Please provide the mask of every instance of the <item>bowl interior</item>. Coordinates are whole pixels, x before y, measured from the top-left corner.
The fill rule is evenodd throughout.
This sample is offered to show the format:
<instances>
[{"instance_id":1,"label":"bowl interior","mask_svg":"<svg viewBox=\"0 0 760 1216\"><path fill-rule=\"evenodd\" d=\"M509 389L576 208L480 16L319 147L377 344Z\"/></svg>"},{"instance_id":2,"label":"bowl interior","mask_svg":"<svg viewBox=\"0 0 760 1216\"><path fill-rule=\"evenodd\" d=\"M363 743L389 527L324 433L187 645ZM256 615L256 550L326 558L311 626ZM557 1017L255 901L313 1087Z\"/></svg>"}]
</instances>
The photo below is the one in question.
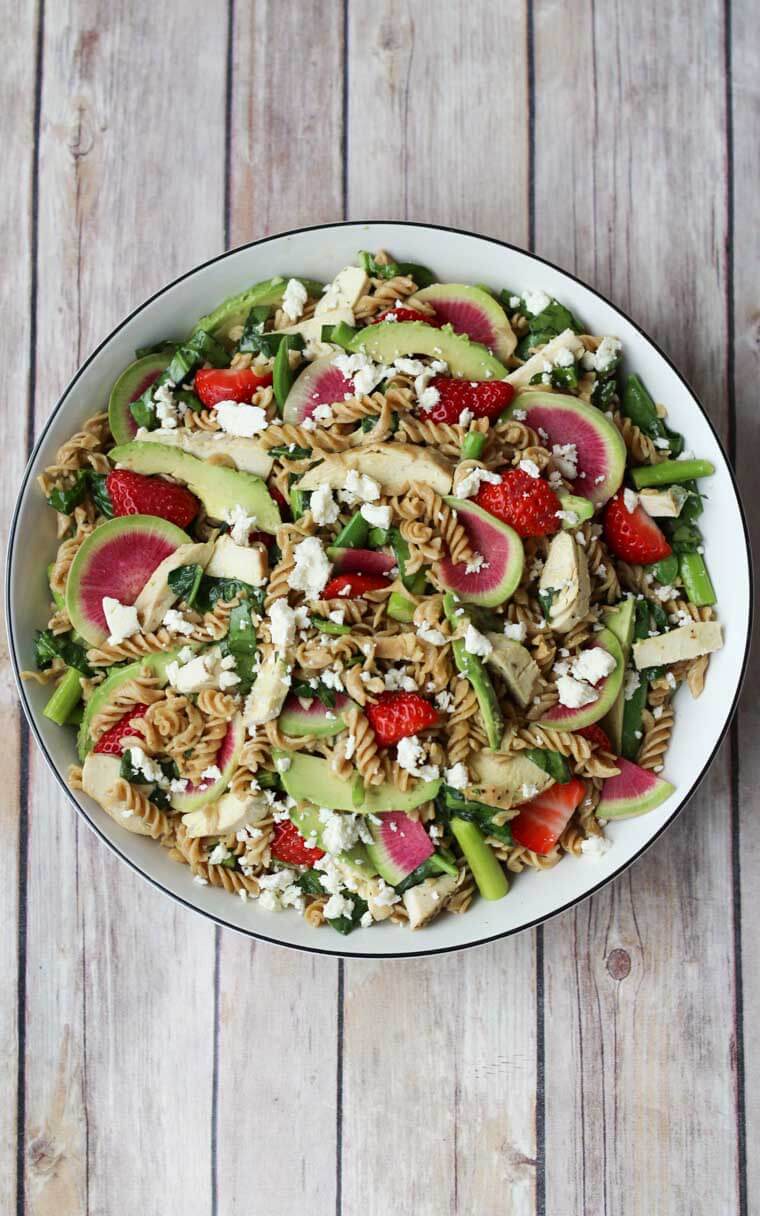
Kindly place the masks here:
<instances>
[{"instance_id":1,"label":"bowl interior","mask_svg":"<svg viewBox=\"0 0 760 1216\"><path fill-rule=\"evenodd\" d=\"M223 298L269 276L298 274L326 281L360 249L388 248L397 258L428 264L443 281L481 282L514 290L541 289L557 297L585 321L592 333L617 335L623 340L626 368L639 372L657 401L666 404L673 426L685 434L687 447L716 464L701 524L725 633L725 648L712 657L706 694L696 702L682 689L676 700L676 726L665 769L677 792L654 812L607 827L613 846L601 860L567 858L551 872L517 876L509 897L497 903L476 900L466 915L441 917L420 934L389 926L357 931L348 939L311 929L296 914L272 914L213 889L194 884L186 867L174 864L154 842L123 832L86 795L75 796L82 815L119 855L177 899L231 927L283 944L337 954L408 955L461 947L515 931L546 918L582 898L624 868L663 829L696 786L718 745L736 699L746 655L751 611L751 580L746 531L733 479L715 433L685 382L651 341L609 303L565 273L525 253L487 239L447 229L392 223L334 225L288 233L231 252L193 271L159 293L123 322L87 361L67 389L42 434L24 478L11 535L8 568L8 621L15 669L33 666L33 634L47 618L46 568L55 547L54 520L33 480L82 420L103 407L115 377L134 356L135 348L170 334L181 335ZM35 736L60 780L76 758L73 737L41 716L47 690L29 682L20 690Z\"/></svg>"}]
</instances>

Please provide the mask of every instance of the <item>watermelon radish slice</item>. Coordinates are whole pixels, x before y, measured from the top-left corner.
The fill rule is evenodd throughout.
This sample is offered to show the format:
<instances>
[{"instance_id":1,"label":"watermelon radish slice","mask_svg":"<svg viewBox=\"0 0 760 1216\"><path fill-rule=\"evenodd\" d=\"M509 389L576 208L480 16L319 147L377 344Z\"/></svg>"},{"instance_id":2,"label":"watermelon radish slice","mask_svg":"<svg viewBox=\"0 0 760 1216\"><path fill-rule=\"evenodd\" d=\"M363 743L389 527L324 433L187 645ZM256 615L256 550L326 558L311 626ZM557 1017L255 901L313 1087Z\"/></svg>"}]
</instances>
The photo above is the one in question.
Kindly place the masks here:
<instances>
[{"instance_id":1,"label":"watermelon radish slice","mask_svg":"<svg viewBox=\"0 0 760 1216\"><path fill-rule=\"evenodd\" d=\"M101 525L87 538L78 551L69 572L65 594L66 608L74 628L90 645L97 646L107 638L109 632L102 606L103 597L113 597L126 606L134 603L143 587L158 566L181 545L191 543L191 538L177 526L156 516L132 515L115 518Z\"/></svg>"},{"instance_id":2,"label":"watermelon radish slice","mask_svg":"<svg viewBox=\"0 0 760 1216\"><path fill-rule=\"evenodd\" d=\"M333 575L341 573L361 573L366 574L389 575L396 564L395 558L380 551L357 548L344 548L332 546L327 549L327 554L333 565Z\"/></svg>"},{"instance_id":3,"label":"watermelon radish slice","mask_svg":"<svg viewBox=\"0 0 760 1216\"><path fill-rule=\"evenodd\" d=\"M596 810L597 816L604 819L621 819L633 817L643 814L657 807L674 792L675 787L670 783L649 770L644 769L632 762L619 757L616 762L621 771L618 775L605 779L601 798Z\"/></svg>"},{"instance_id":4,"label":"watermelon radish slice","mask_svg":"<svg viewBox=\"0 0 760 1216\"><path fill-rule=\"evenodd\" d=\"M616 493L622 483L626 462L626 449L622 437L616 428L600 410L573 397L557 393L532 391L519 394L502 417L512 417L516 411L525 424L535 430L542 429L547 435L546 446L574 444L577 452L577 476L573 483L575 491L596 504L603 504Z\"/></svg>"},{"instance_id":5,"label":"watermelon radish slice","mask_svg":"<svg viewBox=\"0 0 760 1216\"><path fill-rule=\"evenodd\" d=\"M354 396L353 383L333 363L333 355L312 361L296 379L286 399L283 411L283 419L286 423L299 424L309 417L319 405L341 402L348 396Z\"/></svg>"},{"instance_id":6,"label":"watermelon radish slice","mask_svg":"<svg viewBox=\"0 0 760 1216\"><path fill-rule=\"evenodd\" d=\"M418 292L407 301L412 307L415 302L423 302L433 307L438 320L452 325L455 332L468 335L472 340L488 347L501 360L508 359L515 349L517 340L504 310L493 296L481 288L457 283L444 284L436 283Z\"/></svg>"},{"instance_id":7,"label":"watermelon radish slice","mask_svg":"<svg viewBox=\"0 0 760 1216\"><path fill-rule=\"evenodd\" d=\"M237 764L245 738L245 728L242 716L238 714L229 722L226 733L215 758L214 763L222 774L216 780L205 779L195 785L189 784L184 793L170 795L171 806L177 811L184 812L194 811L220 798L226 789Z\"/></svg>"},{"instance_id":8,"label":"watermelon radish slice","mask_svg":"<svg viewBox=\"0 0 760 1216\"><path fill-rule=\"evenodd\" d=\"M401 882L431 856L434 851L433 845L423 825L401 811L388 811L370 819L368 825L374 842L367 845L367 851L380 876L388 883L394 886ZM380 822L372 822L376 817Z\"/></svg>"},{"instance_id":9,"label":"watermelon radish slice","mask_svg":"<svg viewBox=\"0 0 760 1216\"><path fill-rule=\"evenodd\" d=\"M616 661L616 668L607 676L602 678L594 687L598 694L597 700L579 708L572 708L558 704L554 705L539 721L538 725L564 731L574 731L593 724L602 718L614 705L622 686L625 669L625 661L620 643L614 633L607 628L596 634L592 645L583 649L604 648Z\"/></svg>"},{"instance_id":10,"label":"watermelon radish slice","mask_svg":"<svg viewBox=\"0 0 760 1216\"><path fill-rule=\"evenodd\" d=\"M173 353L169 350L163 352L147 355L128 366L117 379L111 391L108 408L109 427L117 445L131 442L137 434L138 426L129 408L168 366Z\"/></svg>"},{"instance_id":11,"label":"watermelon radish slice","mask_svg":"<svg viewBox=\"0 0 760 1216\"><path fill-rule=\"evenodd\" d=\"M345 727L341 712L351 703L350 698L343 694L336 694L335 706L331 710L317 698L303 698L296 695L289 695L285 701L278 719L278 727L284 734L295 737L309 735L316 737L329 737L340 733Z\"/></svg>"},{"instance_id":12,"label":"watermelon radish slice","mask_svg":"<svg viewBox=\"0 0 760 1216\"><path fill-rule=\"evenodd\" d=\"M464 525L473 550L484 558L484 564L479 570L468 574L464 564L454 564L447 555L440 563L439 574L444 589L455 593L464 601L486 607L498 607L511 596L519 584L523 572L524 552L521 538L510 526L497 519L471 501L447 496L444 500L457 511L459 519Z\"/></svg>"}]
</instances>

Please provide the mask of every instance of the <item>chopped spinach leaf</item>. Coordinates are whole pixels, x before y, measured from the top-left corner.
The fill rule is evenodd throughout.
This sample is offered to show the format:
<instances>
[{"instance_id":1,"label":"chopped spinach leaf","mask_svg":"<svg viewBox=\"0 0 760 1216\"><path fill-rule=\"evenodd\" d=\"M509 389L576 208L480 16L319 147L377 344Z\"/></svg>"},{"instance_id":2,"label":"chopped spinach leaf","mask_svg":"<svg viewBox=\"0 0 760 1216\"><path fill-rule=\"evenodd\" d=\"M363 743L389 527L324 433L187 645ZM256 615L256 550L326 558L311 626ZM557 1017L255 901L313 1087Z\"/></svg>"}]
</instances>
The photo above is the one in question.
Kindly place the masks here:
<instances>
[{"instance_id":1,"label":"chopped spinach leaf","mask_svg":"<svg viewBox=\"0 0 760 1216\"><path fill-rule=\"evenodd\" d=\"M203 567L198 564L189 564L173 569L168 575L168 585L178 598L186 603L188 607L192 607L199 591L203 574Z\"/></svg>"},{"instance_id":2,"label":"chopped spinach leaf","mask_svg":"<svg viewBox=\"0 0 760 1216\"><path fill-rule=\"evenodd\" d=\"M50 629L35 632L35 661L39 670L46 670L52 665L54 658L60 658L69 667L73 667L84 676L91 676L93 672L86 659L86 652L84 647L73 641L68 634L54 635Z\"/></svg>"}]
</instances>

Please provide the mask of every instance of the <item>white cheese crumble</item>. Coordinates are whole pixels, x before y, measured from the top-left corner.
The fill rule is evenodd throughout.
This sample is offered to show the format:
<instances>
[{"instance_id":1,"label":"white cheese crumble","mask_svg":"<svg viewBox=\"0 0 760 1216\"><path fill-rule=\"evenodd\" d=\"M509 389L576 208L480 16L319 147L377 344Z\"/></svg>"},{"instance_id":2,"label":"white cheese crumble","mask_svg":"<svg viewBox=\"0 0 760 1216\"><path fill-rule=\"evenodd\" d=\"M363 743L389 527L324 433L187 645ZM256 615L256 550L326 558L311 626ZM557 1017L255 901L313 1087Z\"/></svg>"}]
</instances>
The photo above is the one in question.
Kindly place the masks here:
<instances>
[{"instance_id":1,"label":"white cheese crumble","mask_svg":"<svg viewBox=\"0 0 760 1216\"><path fill-rule=\"evenodd\" d=\"M467 768L464 763L461 762L445 770L445 782L452 788L459 790L465 789L470 782L469 774Z\"/></svg>"},{"instance_id":2,"label":"white cheese crumble","mask_svg":"<svg viewBox=\"0 0 760 1216\"><path fill-rule=\"evenodd\" d=\"M422 411L429 412L440 402L440 393L438 389L431 385L429 385L422 390L418 395L418 401Z\"/></svg>"},{"instance_id":3,"label":"white cheese crumble","mask_svg":"<svg viewBox=\"0 0 760 1216\"><path fill-rule=\"evenodd\" d=\"M510 639L521 643L524 642L527 632L525 623L521 622L518 623L506 622L503 629L504 636Z\"/></svg>"},{"instance_id":4,"label":"white cheese crumble","mask_svg":"<svg viewBox=\"0 0 760 1216\"><path fill-rule=\"evenodd\" d=\"M424 374L426 369L424 364L420 360L403 357L394 359L394 368L400 372L415 378L420 375Z\"/></svg>"},{"instance_id":5,"label":"white cheese crumble","mask_svg":"<svg viewBox=\"0 0 760 1216\"><path fill-rule=\"evenodd\" d=\"M613 364L617 358L622 347L622 343L618 338L610 336L604 336L595 354L594 365L596 371L601 372L607 371Z\"/></svg>"},{"instance_id":6,"label":"white cheese crumble","mask_svg":"<svg viewBox=\"0 0 760 1216\"><path fill-rule=\"evenodd\" d=\"M467 624L464 641L465 649L468 653L485 658L489 656L493 650L493 646L489 639L477 630L472 624Z\"/></svg>"},{"instance_id":7,"label":"white cheese crumble","mask_svg":"<svg viewBox=\"0 0 760 1216\"><path fill-rule=\"evenodd\" d=\"M636 691L640 686L641 681L639 671L630 668L626 674L624 685L624 699L627 701L631 699Z\"/></svg>"},{"instance_id":8,"label":"white cheese crumble","mask_svg":"<svg viewBox=\"0 0 760 1216\"><path fill-rule=\"evenodd\" d=\"M268 425L266 411L260 406L229 401L224 401L217 404L215 408L215 415L223 431L234 436L249 438L264 431Z\"/></svg>"},{"instance_id":9,"label":"white cheese crumble","mask_svg":"<svg viewBox=\"0 0 760 1216\"><path fill-rule=\"evenodd\" d=\"M391 506L384 506L374 505L365 503L361 506L360 511L362 517L373 527L377 527L383 529L389 529L392 516Z\"/></svg>"},{"instance_id":10,"label":"white cheese crumble","mask_svg":"<svg viewBox=\"0 0 760 1216\"><path fill-rule=\"evenodd\" d=\"M170 633L185 636L189 636L193 633L195 626L192 622L188 621L181 612L172 608L167 610L162 620L162 624Z\"/></svg>"},{"instance_id":11,"label":"white cheese crumble","mask_svg":"<svg viewBox=\"0 0 760 1216\"><path fill-rule=\"evenodd\" d=\"M117 646L127 638L141 631L136 608L132 605L124 605L116 598L105 596L102 600L102 607L109 631L108 644Z\"/></svg>"},{"instance_id":12,"label":"white cheese crumble","mask_svg":"<svg viewBox=\"0 0 760 1216\"><path fill-rule=\"evenodd\" d=\"M472 469L457 485L454 491L455 496L460 499L467 499L477 494L482 483L495 484L501 484L502 479L500 474L479 466Z\"/></svg>"},{"instance_id":13,"label":"white cheese crumble","mask_svg":"<svg viewBox=\"0 0 760 1216\"><path fill-rule=\"evenodd\" d=\"M308 298L307 289L296 279L290 278L287 283L282 300L282 309L288 319L292 322L297 322L302 315Z\"/></svg>"},{"instance_id":14,"label":"white cheese crumble","mask_svg":"<svg viewBox=\"0 0 760 1216\"><path fill-rule=\"evenodd\" d=\"M255 516L249 516L239 504L235 504L225 512L225 520L230 526L230 536L234 543L243 546L248 544L251 530L255 529L257 522Z\"/></svg>"},{"instance_id":15,"label":"white cheese crumble","mask_svg":"<svg viewBox=\"0 0 760 1216\"><path fill-rule=\"evenodd\" d=\"M294 547L294 568L289 578L289 586L295 590L302 590L309 600L318 599L329 578L330 564L318 537L307 537Z\"/></svg>"},{"instance_id":16,"label":"white cheese crumble","mask_svg":"<svg viewBox=\"0 0 760 1216\"><path fill-rule=\"evenodd\" d=\"M391 667L384 673L384 683L386 691L402 691L413 692L417 691L417 685L413 678L407 674L404 668L398 667Z\"/></svg>"},{"instance_id":17,"label":"white cheese crumble","mask_svg":"<svg viewBox=\"0 0 760 1216\"><path fill-rule=\"evenodd\" d=\"M157 416L165 429L176 429L179 416L186 412L186 405L181 410L171 391L175 387L173 381L167 381L156 389L153 399Z\"/></svg>"},{"instance_id":18,"label":"white cheese crumble","mask_svg":"<svg viewBox=\"0 0 760 1216\"><path fill-rule=\"evenodd\" d=\"M579 680L584 680L593 685L611 673L616 668L616 662L612 655L600 646L595 646L582 651L574 660L572 664L572 675Z\"/></svg>"},{"instance_id":19,"label":"white cheese crumble","mask_svg":"<svg viewBox=\"0 0 760 1216\"><path fill-rule=\"evenodd\" d=\"M448 640L441 630L434 628L423 622L417 627L417 636L423 641L436 646L442 646L446 644Z\"/></svg>"},{"instance_id":20,"label":"white cheese crumble","mask_svg":"<svg viewBox=\"0 0 760 1216\"><path fill-rule=\"evenodd\" d=\"M339 497L341 501L351 506L358 502L369 503L377 501L381 494L381 486L376 480L365 474L360 474L354 469L349 469L346 474L343 489L339 491Z\"/></svg>"},{"instance_id":21,"label":"white cheese crumble","mask_svg":"<svg viewBox=\"0 0 760 1216\"><path fill-rule=\"evenodd\" d=\"M535 462L528 458L520 460L518 467L532 478L540 478L540 470Z\"/></svg>"},{"instance_id":22,"label":"white cheese crumble","mask_svg":"<svg viewBox=\"0 0 760 1216\"><path fill-rule=\"evenodd\" d=\"M433 781L437 779L440 771L438 765L425 764L426 756L424 746L417 736L413 735L400 740L397 746L397 757L399 766L407 771L413 776L424 781Z\"/></svg>"},{"instance_id":23,"label":"white cheese crumble","mask_svg":"<svg viewBox=\"0 0 760 1216\"><path fill-rule=\"evenodd\" d=\"M355 392L359 395L365 395L371 393L378 383L386 377L394 369L382 364L376 364L364 353L343 353L335 357L333 364L346 378L351 381Z\"/></svg>"},{"instance_id":24,"label":"white cheese crumble","mask_svg":"<svg viewBox=\"0 0 760 1216\"><path fill-rule=\"evenodd\" d=\"M339 508L333 497L331 488L328 484L322 483L312 493L309 506L314 521L319 525L325 525L335 523L339 516Z\"/></svg>"},{"instance_id":25,"label":"white cheese crumble","mask_svg":"<svg viewBox=\"0 0 760 1216\"><path fill-rule=\"evenodd\" d=\"M537 315L543 312L551 303L551 298L547 293L541 290L527 291L523 297L525 309L530 315Z\"/></svg>"},{"instance_id":26,"label":"white cheese crumble","mask_svg":"<svg viewBox=\"0 0 760 1216\"><path fill-rule=\"evenodd\" d=\"M611 841L602 836L590 836L581 842L581 853L585 856L593 860L600 860L611 847L612 843Z\"/></svg>"},{"instance_id":27,"label":"white cheese crumble","mask_svg":"<svg viewBox=\"0 0 760 1216\"><path fill-rule=\"evenodd\" d=\"M559 704L569 708L580 708L597 700L598 694L591 686L568 675L561 675L557 680L557 688L559 696Z\"/></svg>"},{"instance_id":28,"label":"white cheese crumble","mask_svg":"<svg viewBox=\"0 0 760 1216\"><path fill-rule=\"evenodd\" d=\"M439 712L443 713L447 713L450 709L453 703L453 695L445 689L435 696L435 704Z\"/></svg>"},{"instance_id":29,"label":"white cheese crumble","mask_svg":"<svg viewBox=\"0 0 760 1216\"><path fill-rule=\"evenodd\" d=\"M275 600L268 609L268 614L270 623L271 641L277 651L282 652L295 641L296 629L296 619L294 610L290 607L285 596Z\"/></svg>"},{"instance_id":30,"label":"white cheese crumble","mask_svg":"<svg viewBox=\"0 0 760 1216\"><path fill-rule=\"evenodd\" d=\"M552 447L552 454L556 465L561 474L568 480L576 480L578 472L577 467L578 457L577 448L574 443L567 443L565 444L554 444Z\"/></svg>"}]
</instances>

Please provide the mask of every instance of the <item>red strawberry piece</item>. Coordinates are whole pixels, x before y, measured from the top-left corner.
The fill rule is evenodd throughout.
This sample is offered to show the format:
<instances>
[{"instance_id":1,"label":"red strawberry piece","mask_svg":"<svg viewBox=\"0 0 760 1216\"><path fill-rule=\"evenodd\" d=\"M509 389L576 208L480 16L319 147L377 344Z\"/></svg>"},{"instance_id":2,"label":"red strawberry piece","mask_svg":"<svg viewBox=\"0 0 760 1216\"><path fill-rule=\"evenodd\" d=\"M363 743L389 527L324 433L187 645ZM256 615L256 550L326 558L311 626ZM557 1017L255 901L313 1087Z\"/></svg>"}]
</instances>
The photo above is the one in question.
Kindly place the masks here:
<instances>
[{"instance_id":1,"label":"red strawberry piece","mask_svg":"<svg viewBox=\"0 0 760 1216\"><path fill-rule=\"evenodd\" d=\"M603 750L608 752L612 752L612 745L610 740L605 731L597 724L592 724L580 729L576 732L596 745Z\"/></svg>"},{"instance_id":2,"label":"red strawberry piece","mask_svg":"<svg viewBox=\"0 0 760 1216\"><path fill-rule=\"evenodd\" d=\"M606 542L614 554L626 562L645 565L657 562L670 555L672 551L666 538L656 523L641 506L637 505L631 512L626 505L624 491L620 490L609 502L605 511L604 532Z\"/></svg>"},{"instance_id":3,"label":"red strawberry piece","mask_svg":"<svg viewBox=\"0 0 760 1216\"><path fill-rule=\"evenodd\" d=\"M398 322L421 321L436 328L440 328L443 323L433 315L425 314L417 310L410 307L398 307L393 309L387 310L373 318L369 323L376 324L389 320Z\"/></svg>"},{"instance_id":4,"label":"red strawberry piece","mask_svg":"<svg viewBox=\"0 0 760 1216\"><path fill-rule=\"evenodd\" d=\"M249 368L223 369L210 368L199 370L196 374L194 383L195 391L204 406L212 408L222 401L232 401L249 404L254 393L259 387L271 384L274 376L269 372L258 375Z\"/></svg>"},{"instance_id":5,"label":"red strawberry piece","mask_svg":"<svg viewBox=\"0 0 760 1216\"><path fill-rule=\"evenodd\" d=\"M325 855L323 850L315 847L309 847L295 824L288 819L275 823L273 842L271 846L271 852L274 857L283 862L294 865L311 865Z\"/></svg>"},{"instance_id":6,"label":"red strawberry piece","mask_svg":"<svg viewBox=\"0 0 760 1216\"><path fill-rule=\"evenodd\" d=\"M585 784L580 779L575 778L568 782L553 785L533 799L521 805L520 812L510 823L513 839L519 844L538 854L547 854L551 852L577 807L585 795Z\"/></svg>"},{"instance_id":7,"label":"red strawberry piece","mask_svg":"<svg viewBox=\"0 0 760 1216\"><path fill-rule=\"evenodd\" d=\"M434 376L429 385L438 391L439 399L432 409L425 411L424 417L436 423L456 424L462 412L467 409L475 418L487 418L492 419L498 417L514 398L515 390L512 385L504 381L470 381L442 376Z\"/></svg>"},{"instance_id":8,"label":"red strawberry piece","mask_svg":"<svg viewBox=\"0 0 760 1216\"><path fill-rule=\"evenodd\" d=\"M386 576L353 572L337 575L329 581L322 593L323 599L342 598L350 599L363 596L368 592L388 588L388 580Z\"/></svg>"},{"instance_id":9,"label":"red strawberry piece","mask_svg":"<svg viewBox=\"0 0 760 1216\"><path fill-rule=\"evenodd\" d=\"M186 528L199 512L200 502L187 488L156 476L148 476L125 469L114 469L108 475L106 484L116 517L134 514L154 515L165 519L182 528Z\"/></svg>"},{"instance_id":10,"label":"red strawberry piece","mask_svg":"<svg viewBox=\"0 0 760 1216\"><path fill-rule=\"evenodd\" d=\"M116 723L101 735L94 747L94 752L111 755L119 757L123 755L123 749L121 745L121 739L128 734L143 738L142 731L137 728L127 729L133 719L141 717L147 712L148 706L144 704L138 704L131 709Z\"/></svg>"},{"instance_id":11,"label":"red strawberry piece","mask_svg":"<svg viewBox=\"0 0 760 1216\"><path fill-rule=\"evenodd\" d=\"M500 483L483 483L474 499L476 504L515 529L521 537L534 537L554 534L561 526L557 513L561 508L560 499L545 480L535 477L518 468L502 473Z\"/></svg>"},{"instance_id":12,"label":"red strawberry piece","mask_svg":"<svg viewBox=\"0 0 760 1216\"><path fill-rule=\"evenodd\" d=\"M438 723L438 715L434 707L418 693L397 691L382 693L376 703L367 705L365 711L375 733L377 741L381 746L389 746Z\"/></svg>"},{"instance_id":13,"label":"red strawberry piece","mask_svg":"<svg viewBox=\"0 0 760 1216\"><path fill-rule=\"evenodd\" d=\"M272 535L261 531L251 531L248 540L249 545L256 543L260 543L268 548L274 543L276 538Z\"/></svg>"}]
</instances>

